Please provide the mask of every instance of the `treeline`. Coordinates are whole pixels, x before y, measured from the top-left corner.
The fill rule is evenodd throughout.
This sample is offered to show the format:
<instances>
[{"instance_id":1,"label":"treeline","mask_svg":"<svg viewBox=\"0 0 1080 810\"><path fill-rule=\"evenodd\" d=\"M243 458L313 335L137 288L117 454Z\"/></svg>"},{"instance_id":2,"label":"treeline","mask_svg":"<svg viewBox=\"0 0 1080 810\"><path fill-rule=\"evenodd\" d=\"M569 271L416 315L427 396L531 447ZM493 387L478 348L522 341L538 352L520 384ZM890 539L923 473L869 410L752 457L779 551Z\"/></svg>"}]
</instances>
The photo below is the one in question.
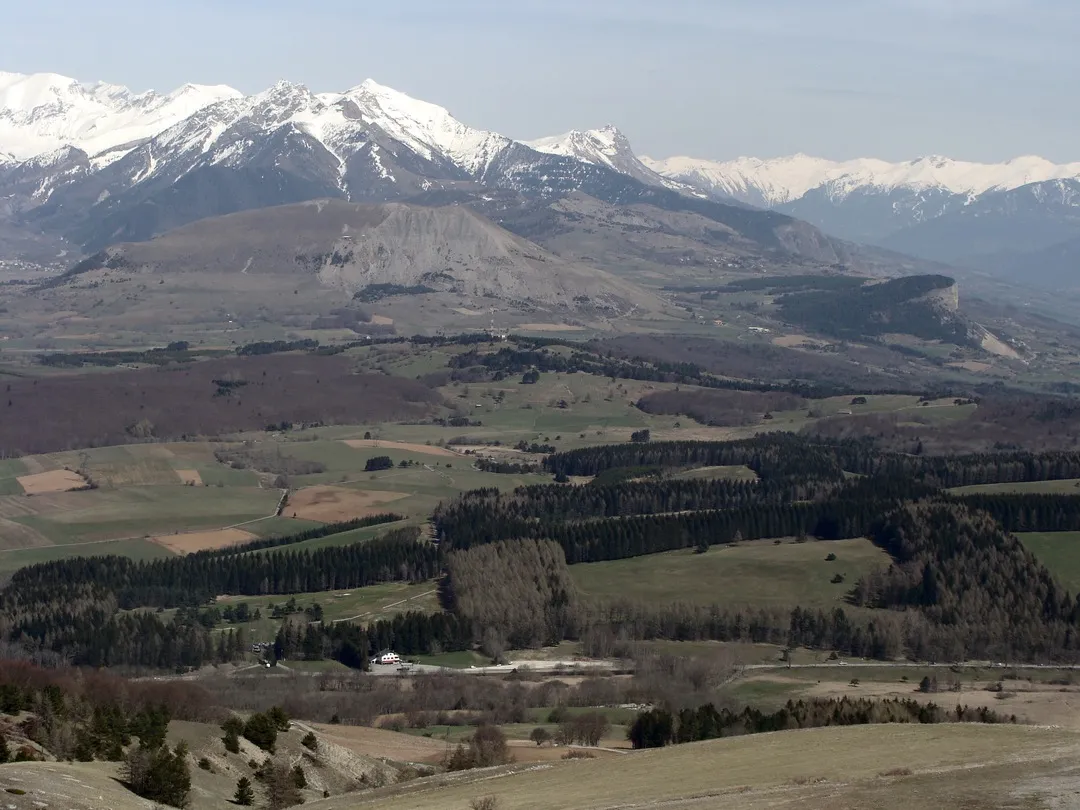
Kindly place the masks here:
<instances>
[{"instance_id":1,"label":"treeline","mask_svg":"<svg viewBox=\"0 0 1080 810\"><path fill-rule=\"evenodd\" d=\"M75 368L86 366L111 367L140 364L162 366L174 363L188 363L203 358L224 356L228 352L217 349L192 349L187 341L176 341L163 347L140 350L120 350L100 352L73 353L55 352L37 355L37 362L41 365L52 367Z\"/></svg>"},{"instance_id":2,"label":"treeline","mask_svg":"<svg viewBox=\"0 0 1080 810\"><path fill-rule=\"evenodd\" d=\"M686 362L675 363L643 358L616 358L610 352L605 356L598 353L583 351L581 345L559 340L538 341L512 337L521 348L504 347L494 352L482 352L476 349L452 357L448 365L456 371L454 377L475 381L482 379L501 380L508 376L533 372L578 373L621 379L696 385L700 387L741 391L785 391L801 396L827 396L837 392L832 389L825 390L814 385L796 382L777 384L761 381L739 380L715 376L695 364ZM548 351L547 346L565 346L572 349L569 355ZM472 370L481 370L484 374L467 373Z\"/></svg>"},{"instance_id":3,"label":"treeline","mask_svg":"<svg viewBox=\"0 0 1080 810\"><path fill-rule=\"evenodd\" d=\"M276 660L335 660L353 669L364 670L370 668L370 659L382 650L391 649L403 656L428 655L471 649L475 641L474 628L470 622L450 613L433 613L406 612L391 619L375 621L365 625L349 622L322 624L290 620L284 623L274 640L273 651Z\"/></svg>"},{"instance_id":4,"label":"treeline","mask_svg":"<svg viewBox=\"0 0 1080 810\"><path fill-rule=\"evenodd\" d=\"M447 558L447 574L443 597L446 606L470 626L474 638L482 641L487 652L496 659L505 649L535 647L557 644L565 638L577 636L581 616L577 589L569 573L562 549L551 541L518 541L482 545L470 550L451 553Z\"/></svg>"},{"instance_id":5,"label":"treeline","mask_svg":"<svg viewBox=\"0 0 1080 810\"><path fill-rule=\"evenodd\" d=\"M929 624L915 613L905 615L895 611L882 611L876 614L856 613L837 607L830 610L781 607L736 607L715 604L710 606L681 603L655 605L628 599L593 606L583 623L582 643L587 654L603 658L625 653L635 641L657 640L742 642L833 650L851 656L887 660L904 655L910 638L915 639L926 650L939 641Z\"/></svg>"},{"instance_id":6,"label":"treeline","mask_svg":"<svg viewBox=\"0 0 1080 810\"><path fill-rule=\"evenodd\" d=\"M42 606L42 614L32 621L23 621L9 633L11 640L29 652L49 651L58 654L73 665L97 668L118 666L139 667L181 672L209 665L242 660L252 644L269 642L272 660L336 660L358 670L368 669L370 656L381 649L393 649L403 655L421 655L469 649L475 641L472 625L449 613L426 614L413 612L363 625L347 622L325 624L301 614L286 619L273 640L252 638L244 627L226 629L213 635L197 616L189 614L168 620L151 611L111 612L109 600L98 592L96 602L90 594L84 594L79 608L66 612L60 605Z\"/></svg>"},{"instance_id":7,"label":"treeline","mask_svg":"<svg viewBox=\"0 0 1080 810\"><path fill-rule=\"evenodd\" d=\"M793 411L807 407L807 400L792 394L779 392L743 392L687 389L689 390L658 391L645 395L638 400L636 407L647 413L687 416L702 424L712 426L739 426L759 423L765 414L775 411Z\"/></svg>"},{"instance_id":8,"label":"treeline","mask_svg":"<svg viewBox=\"0 0 1080 810\"><path fill-rule=\"evenodd\" d=\"M742 480L654 478L650 480L629 480L606 485L593 482L586 486L574 487L543 485L520 487L507 494L492 487L468 492L450 504L441 505L435 514L452 535L451 522L483 520L487 516L499 514L512 518L544 518L552 521L710 509L729 509L753 503L780 504L796 500L807 500L832 491L835 487L810 480L803 482L759 482Z\"/></svg>"},{"instance_id":9,"label":"treeline","mask_svg":"<svg viewBox=\"0 0 1080 810\"><path fill-rule=\"evenodd\" d=\"M282 340L255 342L238 347L235 351L238 356L251 356L272 354L296 351L316 351L319 347L319 341L314 339L299 339L301 340L288 341Z\"/></svg>"},{"instance_id":10,"label":"treeline","mask_svg":"<svg viewBox=\"0 0 1080 810\"><path fill-rule=\"evenodd\" d=\"M433 578L439 571L438 551L431 543L418 541L416 527L408 527L361 544L305 550L275 551L258 554L237 553L235 549L148 561L137 561L117 556L74 558L34 565L17 571L0 597L0 606L13 615L32 608L53 589L91 583L113 595L121 609L140 607L173 607L202 604L222 594L243 595L287 594L356 588L387 581L418 581Z\"/></svg>"},{"instance_id":11,"label":"treeline","mask_svg":"<svg viewBox=\"0 0 1080 810\"><path fill-rule=\"evenodd\" d=\"M950 498L973 509L987 513L1008 532L1055 532L1080 531L1080 495L1030 494L1001 493L989 494L955 495Z\"/></svg>"},{"instance_id":12,"label":"treeline","mask_svg":"<svg viewBox=\"0 0 1080 810\"><path fill-rule=\"evenodd\" d=\"M1058 480L1080 477L1080 452L1040 453L1023 452L989 453L939 457L906 455L882 452L865 440L821 440L786 434L769 434L751 439L733 442L697 442L687 441L620 444L584 448L552 454L544 461L550 472L570 476L592 476L610 468L656 466L668 468L710 466L746 465L763 477L790 475L818 477L837 476L847 473L909 479L935 487L950 488L970 485Z\"/></svg>"},{"instance_id":13,"label":"treeline","mask_svg":"<svg viewBox=\"0 0 1080 810\"><path fill-rule=\"evenodd\" d=\"M539 473L543 471L542 465L537 463L521 462L514 462L483 457L478 457L474 463L476 469L491 473L521 475Z\"/></svg>"},{"instance_id":14,"label":"treeline","mask_svg":"<svg viewBox=\"0 0 1080 810\"><path fill-rule=\"evenodd\" d=\"M873 535L874 543L889 553L895 563L861 578L853 590L853 602L864 607L914 609L955 646L956 657L993 658L1019 654L1031 659L1075 658L1080 642L1075 629L1080 618L1080 599L1069 594L1022 544L985 513L974 512L958 504L926 500L899 508L879 524ZM908 639L908 646L914 657L927 658L915 639Z\"/></svg>"},{"instance_id":15,"label":"treeline","mask_svg":"<svg viewBox=\"0 0 1080 810\"><path fill-rule=\"evenodd\" d=\"M778 433L732 442L675 441L671 442L638 442L582 448L553 454L544 461L549 472L571 476L594 476L606 470L629 467L689 468L711 466L747 466L764 478L787 476L838 480L843 477L844 468L837 451L841 443L812 442L792 434Z\"/></svg>"},{"instance_id":16,"label":"treeline","mask_svg":"<svg viewBox=\"0 0 1080 810\"><path fill-rule=\"evenodd\" d=\"M912 699L875 699L842 697L838 698L790 701L774 712L765 712L749 707L738 713L726 708L717 710L713 704L706 704L696 709L685 709L676 713L659 708L640 713L628 730L627 736L635 749L664 747L668 745L750 734L819 727L903 723L933 724L951 722L1016 723L1016 715L1003 715L984 707L973 708L958 706L950 711L933 703L924 704Z\"/></svg>"},{"instance_id":17,"label":"treeline","mask_svg":"<svg viewBox=\"0 0 1080 810\"><path fill-rule=\"evenodd\" d=\"M804 501L784 498L793 494L791 487L732 482L667 481L657 486L659 493L649 499L647 485L619 484L609 489L632 494L622 499L613 493L590 493L591 487L531 487L507 496L488 491L471 493L439 509L435 516L436 532L443 548L463 549L514 538L550 539L561 545L569 564L621 559L687 548L702 544L720 545L742 540L806 536L829 540L867 535L880 516L905 500L931 495L934 490L901 480L859 479L817 493L807 484ZM687 494L713 493L736 503L724 509L691 510L692 498L673 500ZM608 510L622 505L624 517L573 519L590 511ZM666 505L685 507L649 515L650 506L664 505L664 484L672 484ZM632 514L631 508L641 508L646 514ZM760 501L753 498L759 491L766 494Z\"/></svg>"},{"instance_id":18,"label":"treeline","mask_svg":"<svg viewBox=\"0 0 1080 810\"><path fill-rule=\"evenodd\" d=\"M296 544L357 530L363 528L401 521L405 517L392 513L383 513L327 524L287 535L259 539L220 549L197 552L188 556L195 557L218 557L229 556L267 549Z\"/></svg>"}]
</instances>

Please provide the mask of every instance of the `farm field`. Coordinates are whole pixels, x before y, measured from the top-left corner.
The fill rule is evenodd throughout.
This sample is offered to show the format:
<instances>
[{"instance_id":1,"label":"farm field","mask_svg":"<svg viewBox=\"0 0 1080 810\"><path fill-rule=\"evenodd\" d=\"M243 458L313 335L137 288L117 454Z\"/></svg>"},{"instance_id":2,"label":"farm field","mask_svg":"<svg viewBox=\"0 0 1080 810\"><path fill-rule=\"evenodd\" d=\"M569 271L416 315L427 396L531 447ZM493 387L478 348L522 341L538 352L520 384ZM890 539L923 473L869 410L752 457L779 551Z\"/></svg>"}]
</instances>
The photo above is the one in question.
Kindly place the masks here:
<instances>
[{"instance_id":1,"label":"farm field","mask_svg":"<svg viewBox=\"0 0 1080 810\"><path fill-rule=\"evenodd\" d=\"M396 511L415 523L424 522L438 503L468 490L489 487L505 490L551 480L547 474L493 474L473 469L473 458L454 449L464 443L512 448L519 442L549 444L561 450L627 441L634 430L649 429L654 440L682 439L713 440L741 438L765 431L798 429L819 416L892 412L960 418L975 406L956 406L948 399L921 406L914 396L869 395L858 405L846 396L814 402L815 418L803 410L775 414L772 421L736 427L707 427L684 416L646 414L635 405L646 394L676 388L673 384L608 378L581 373L543 373L535 384L522 384L519 376L475 384L448 381L436 390L452 410L472 423L467 426L376 422L272 431L250 431L230 438L249 441L254 456L280 455L323 465L321 473L287 476L292 498L281 517L272 516L277 496L275 472L231 468L214 457L222 442L152 442L42 454L0 461L0 549L62 547L83 543L233 529L263 537L287 534L322 523L382 511ZM402 345L351 348L345 356L360 368L410 379L445 372L447 361L466 348ZM25 496L19 477L57 473L67 467L99 487L92 491ZM754 473L746 468L710 468L679 473L683 477L751 479ZM376 472L364 471L366 460L377 455L388 455L395 468ZM536 463L540 455L510 453L504 457ZM327 538L313 543L338 544L352 538ZM570 354L569 348L554 347L553 352Z\"/></svg>"},{"instance_id":2,"label":"farm field","mask_svg":"<svg viewBox=\"0 0 1080 810\"><path fill-rule=\"evenodd\" d=\"M390 504L403 498L408 498L408 493L382 490L360 490L346 487L316 486L299 490L290 498L286 511L289 516L303 520L327 523L340 522L391 510Z\"/></svg>"},{"instance_id":3,"label":"farm field","mask_svg":"<svg viewBox=\"0 0 1080 810\"><path fill-rule=\"evenodd\" d=\"M578 587L588 596L604 599L629 598L643 602L658 603L682 602L703 605L719 604L732 605L830 607L840 605L859 577L890 562L888 556L864 538L838 541L813 541L802 543L787 540L776 546L772 540L747 542L732 546L714 546L704 555L685 550L650 555L624 560L573 565L569 570ZM832 583L830 579L837 573L845 575L843 583ZM836 560L829 562L824 559L831 553L836 555Z\"/></svg>"},{"instance_id":4,"label":"farm field","mask_svg":"<svg viewBox=\"0 0 1080 810\"><path fill-rule=\"evenodd\" d=\"M1047 532L1045 533L1021 533L1017 535L1025 547L1030 550L1057 579L1074 594L1080 593L1080 532Z\"/></svg>"},{"instance_id":5,"label":"farm field","mask_svg":"<svg viewBox=\"0 0 1080 810\"><path fill-rule=\"evenodd\" d=\"M152 538L153 542L157 543L175 554L182 555L208 550L214 550L242 544L256 539L256 535L237 528L195 532L189 532L159 536Z\"/></svg>"},{"instance_id":6,"label":"farm field","mask_svg":"<svg viewBox=\"0 0 1080 810\"><path fill-rule=\"evenodd\" d=\"M83 489L87 487L87 480L77 473L67 470L56 470L52 471L18 477L16 480L26 495L31 496Z\"/></svg>"},{"instance_id":7,"label":"farm field","mask_svg":"<svg viewBox=\"0 0 1080 810\"><path fill-rule=\"evenodd\" d=\"M232 488L134 486L113 490L102 489L23 498L8 495L0 499L0 516L32 530L54 545L62 545L160 535L201 529L224 528L263 518L274 513L279 498L276 491L253 488ZM0 534L0 542L7 540Z\"/></svg>"}]
</instances>

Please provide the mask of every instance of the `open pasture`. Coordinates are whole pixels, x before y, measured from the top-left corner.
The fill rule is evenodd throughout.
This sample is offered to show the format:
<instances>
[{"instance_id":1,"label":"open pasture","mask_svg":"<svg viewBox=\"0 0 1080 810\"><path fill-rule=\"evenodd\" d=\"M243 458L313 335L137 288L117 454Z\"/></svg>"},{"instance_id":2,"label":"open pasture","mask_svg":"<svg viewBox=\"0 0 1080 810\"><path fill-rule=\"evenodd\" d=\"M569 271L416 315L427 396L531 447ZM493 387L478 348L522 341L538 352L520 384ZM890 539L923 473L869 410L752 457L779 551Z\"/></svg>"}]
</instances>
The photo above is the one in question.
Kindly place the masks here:
<instances>
[{"instance_id":1,"label":"open pasture","mask_svg":"<svg viewBox=\"0 0 1080 810\"><path fill-rule=\"evenodd\" d=\"M10 546L6 549L0 549L0 573L8 573L26 566L72 557L103 556L114 555L128 557L134 560L147 560L174 556L169 550L149 540L139 539L95 542L70 545L39 545L31 547L20 547ZM5 521L0 521L0 533L5 531ZM9 541L15 535L4 535Z\"/></svg>"},{"instance_id":2,"label":"open pasture","mask_svg":"<svg viewBox=\"0 0 1080 810\"><path fill-rule=\"evenodd\" d=\"M842 605L845 597L859 577L890 562L888 556L864 538L846 540L797 543L787 539L776 546L772 540L746 542L730 546L715 546L703 555L689 549L614 561L582 564L570 566L570 573L580 589L589 596L607 600L626 598L656 604L679 602L703 605L832 607ZM835 574L845 575L842 583L831 582ZM835 561L825 561L829 553L837 555Z\"/></svg>"},{"instance_id":3,"label":"open pasture","mask_svg":"<svg viewBox=\"0 0 1080 810\"><path fill-rule=\"evenodd\" d=\"M1080 532L1044 532L1042 533L1021 533L1017 535L1025 547L1030 550L1061 584L1074 594L1080 593Z\"/></svg>"},{"instance_id":4,"label":"open pasture","mask_svg":"<svg viewBox=\"0 0 1080 810\"><path fill-rule=\"evenodd\" d=\"M754 471L744 466L712 466L692 469L673 474L671 478L681 479L730 480L739 481L755 481L759 478Z\"/></svg>"},{"instance_id":5,"label":"open pasture","mask_svg":"<svg viewBox=\"0 0 1080 810\"><path fill-rule=\"evenodd\" d=\"M1057 480L976 485L955 488L949 491L953 494L963 495L978 494L1005 494L1009 493L1026 494L1080 495L1080 479Z\"/></svg>"}]
</instances>

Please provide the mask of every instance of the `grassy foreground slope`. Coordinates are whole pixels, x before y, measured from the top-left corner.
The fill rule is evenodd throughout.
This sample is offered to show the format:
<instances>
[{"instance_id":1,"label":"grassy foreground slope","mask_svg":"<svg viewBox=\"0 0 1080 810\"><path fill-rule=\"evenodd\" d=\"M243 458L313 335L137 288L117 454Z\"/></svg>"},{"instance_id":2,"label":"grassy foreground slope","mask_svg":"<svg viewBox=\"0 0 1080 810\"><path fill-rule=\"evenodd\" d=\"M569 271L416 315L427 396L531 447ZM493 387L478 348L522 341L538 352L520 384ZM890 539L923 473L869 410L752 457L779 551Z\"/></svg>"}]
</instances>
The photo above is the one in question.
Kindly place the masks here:
<instances>
[{"instance_id":1,"label":"grassy foreground slope","mask_svg":"<svg viewBox=\"0 0 1080 810\"><path fill-rule=\"evenodd\" d=\"M356 808L431 810L469 807L473 798L495 796L500 810L591 810L639 807L679 806L680 810L705 810L709 808L869 808L915 810L944 808L1052 807L1055 799L1073 795L1080 780L1070 769L1080 748L1080 734L1045 728L1018 726L938 725L934 726L866 726L783 732L697 743L600 760L581 760L497 774L491 770L425 779L365 796L344 796L308 805L314 810L349 810Z\"/></svg>"}]
</instances>

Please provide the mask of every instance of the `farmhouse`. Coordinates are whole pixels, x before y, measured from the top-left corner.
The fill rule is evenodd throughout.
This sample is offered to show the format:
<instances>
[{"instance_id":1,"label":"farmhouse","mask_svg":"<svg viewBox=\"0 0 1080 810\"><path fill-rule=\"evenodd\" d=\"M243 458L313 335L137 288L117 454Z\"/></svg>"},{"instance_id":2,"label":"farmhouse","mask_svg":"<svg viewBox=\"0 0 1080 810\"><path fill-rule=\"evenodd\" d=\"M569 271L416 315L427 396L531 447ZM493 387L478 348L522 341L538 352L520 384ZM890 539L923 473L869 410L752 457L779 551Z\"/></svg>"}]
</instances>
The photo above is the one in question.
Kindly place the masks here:
<instances>
[{"instance_id":1,"label":"farmhouse","mask_svg":"<svg viewBox=\"0 0 1080 810\"><path fill-rule=\"evenodd\" d=\"M370 663L374 665L394 665L402 663L400 657L397 653L389 650L381 652L375 657L370 660Z\"/></svg>"}]
</instances>

